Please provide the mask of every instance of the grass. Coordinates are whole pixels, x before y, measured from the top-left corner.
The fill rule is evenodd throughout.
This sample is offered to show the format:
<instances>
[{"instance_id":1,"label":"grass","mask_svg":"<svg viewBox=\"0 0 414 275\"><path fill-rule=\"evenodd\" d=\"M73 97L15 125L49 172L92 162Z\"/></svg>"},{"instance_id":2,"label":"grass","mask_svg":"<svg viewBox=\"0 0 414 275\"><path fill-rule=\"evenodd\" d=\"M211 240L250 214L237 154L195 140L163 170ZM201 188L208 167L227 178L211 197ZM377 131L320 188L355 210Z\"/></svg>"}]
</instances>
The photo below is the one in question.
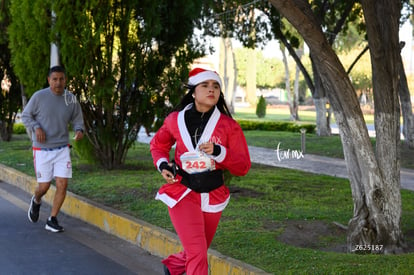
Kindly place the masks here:
<instances>
[{"instance_id":1,"label":"grass","mask_svg":"<svg viewBox=\"0 0 414 275\"><path fill-rule=\"evenodd\" d=\"M236 109L236 112L234 116L235 119L247 119L251 120L272 121L290 121L290 115L286 108L270 108L268 107L266 111L266 116L263 118L258 118L255 112L255 109L251 108L242 108ZM299 116L302 123L314 123L316 117L315 112L311 110L307 111L300 111Z\"/></svg>"},{"instance_id":2,"label":"grass","mask_svg":"<svg viewBox=\"0 0 414 275\"><path fill-rule=\"evenodd\" d=\"M348 180L291 170L254 164L248 174L244 177L233 178L230 184L232 195L231 202L223 213L212 248L224 254L248 263L274 274L410 274L414 261L414 254L392 255L357 255L323 251L327 248L346 242L345 233L327 237L322 236L315 247L306 248L290 245L279 240L290 222L317 222L347 224L353 213L353 203ZM69 187L70 191L121 211L171 231L174 231L168 216L167 207L160 202L154 200L154 195L163 182L161 177L152 164L148 145L137 143L129 152L124 168L110 171L103 171L97 166L88 164L72 152L74 176ZM0 142L0 162L30 175L34 174L29 140L26 135L15 135L12 142ZM268 144L272 147L279 142L284 146L292 148L300 144L296 133L274 133L250 131L246 135L249 144L260 146ZM331 137L320 139L307 134L307 151L339 157L338 137ZM403 205L402 228L405 235L414 231L414 192L401 191Z\"/></svg>"},{"instance_id":3,"label":"grass","mask_svg":"<svg viewBox=\"0 0 414 275\"><path fill-rule=\"evenodd\" d=\"M246 131L244 132L248 145L263 147L271 149L275 149L279 146L281 149L302 150L302 140L301 133L297 133L270 131ZM339 135L334 135L327 137L321 137L314 134L305 133L305 153L337 158L344 158L342 144ZM402 141L400 156L401 167L410 169L414 169L414 149L407 147ZM264 120L273 121L289 121L289 116L287 108L268 108L267 114ZM259 120L255 114L254 110L250 108L240 108L234 116L235 119L244 119ZM311 110L303 110L298 113L301 119L301 123L315 123L315 113ZM365 121L369 124L373 124L373 115L365 115ZM371 138L372 145L375 146L375 138Z\"/></svg>"},{"instance_id":4,"label":"grass","mask_svg":"<svg viewBox=\"0 0 414 275\"><path fill-rule=\"evenodd\" d=\"M249 119L253 120L276 121L290 121L290 116L288 106L282 106L274 107L268 106L266 112L266 116L259 119L256 114L256 110L253 108L240 107L235 109L235 113L234 118L237 119ZM300 106L298 113L299 114L300 122L298 123L315 123L316 119L316 114L313 106ZM371 114L364 114L364 119L367 124L374 124L374 116ZM335 123L335 119L333 115L331 123Z\"/></svg>"},{"instance_id":5,"label":"grass","mask_svg":"<svg viewBox=\"0 0 414 275\"><path fill-rule=\"evenodd\" d=\"M302 144L301 133L263 131L254 130L250 131L244 131L247 142L250 145L272 149L276 149L279 145L280 150L281 149L301 150ZM323 155L328 157L343 158L343 153L341 141L339 136L320 137L314 134L306 134L305 139L305 152L311 154Z\"/></svg>"}]
</instances>

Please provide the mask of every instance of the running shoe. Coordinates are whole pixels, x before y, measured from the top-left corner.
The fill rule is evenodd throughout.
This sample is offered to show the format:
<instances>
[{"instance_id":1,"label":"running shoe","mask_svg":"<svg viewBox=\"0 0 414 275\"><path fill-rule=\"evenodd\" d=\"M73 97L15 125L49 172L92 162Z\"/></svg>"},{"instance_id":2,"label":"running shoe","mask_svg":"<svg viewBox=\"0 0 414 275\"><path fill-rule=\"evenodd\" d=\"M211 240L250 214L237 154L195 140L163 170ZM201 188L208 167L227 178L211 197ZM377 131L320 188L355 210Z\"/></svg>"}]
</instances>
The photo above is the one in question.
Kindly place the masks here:
<instances>
[{"instance_id":1,"label":"running shoe","mask_svg":"<svg viewBox=\"0 0 414 275\"><path fill-rule=\"evenodd\" d=\"M31 200L30 205L28 212L28 216L29 220L33 223L36 223L38 221L39 217L39 213L41 204L36 203L34 200L35 197L33 196Z\"/></svg>"},{"instance_id":2,"label":"running shoe","mask_svg":"<svg viewBox=\"0 0 414 275\"><path fill-rule=\"evenodd\" d=\"M166 265L163 265L164 275L171 275L171 272L170 274L169 270Z\"/></svg>"},{"instance_id":3,"label":"running shoe","mask_svg":"<svg viewBox=\"0 0 414 275\"><path fill-rule=\"evenodd\" d=\"M60 226L56 217L49 217L46 223L45 228L47 230L55 233L59 232L63 232L64 230L65 229L61 226Z\"/></svg>"}]
</instances>

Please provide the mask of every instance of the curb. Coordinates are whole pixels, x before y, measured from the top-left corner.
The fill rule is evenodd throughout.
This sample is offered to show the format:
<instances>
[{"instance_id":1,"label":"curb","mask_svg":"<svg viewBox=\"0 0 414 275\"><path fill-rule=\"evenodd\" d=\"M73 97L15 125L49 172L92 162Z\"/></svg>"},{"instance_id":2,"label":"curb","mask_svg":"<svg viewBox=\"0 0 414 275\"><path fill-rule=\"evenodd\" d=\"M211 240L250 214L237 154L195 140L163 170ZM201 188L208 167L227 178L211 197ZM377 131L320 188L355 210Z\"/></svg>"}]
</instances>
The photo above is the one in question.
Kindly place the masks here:
<instances>
[{"instance_id":1,"label":"curb","mask_svg":"<svg viewBox=\"0 0 414 275\"><path fill-rule=\"evenodd\" d=\"M166 257L171 254L179 252L182 248L179 240L177 236L171 232L130 216L77 195L68 191L63 205L61 211L71 216L93 225L108 233L130 242L149 252L153 255L161 257ZM209 249L208 254L209 260L210 274L231 275L262 275L269 274L264 271L235 259L225 256L215 250ZM0 180L4 181L17 187L32 195L37 185L36 179L7 166L0 164ZM43 198L45 202L51 205L54 198L55 188L52 184L48 192Z\"/></svg>"}]
</instances>

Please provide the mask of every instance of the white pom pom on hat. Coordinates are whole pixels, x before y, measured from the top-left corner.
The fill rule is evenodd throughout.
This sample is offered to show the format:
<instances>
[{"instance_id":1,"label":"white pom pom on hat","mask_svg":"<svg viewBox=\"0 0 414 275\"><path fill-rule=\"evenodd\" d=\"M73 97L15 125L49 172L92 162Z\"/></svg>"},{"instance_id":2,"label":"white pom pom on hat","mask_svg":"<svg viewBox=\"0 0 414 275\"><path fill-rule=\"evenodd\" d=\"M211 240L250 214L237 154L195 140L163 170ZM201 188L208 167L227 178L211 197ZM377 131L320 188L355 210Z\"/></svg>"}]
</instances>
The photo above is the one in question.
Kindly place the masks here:
<instances>
[{"instance_id":1,"label":"white pom pom on hat","mask_svg":"<svg viewBox=\"0 0 414 275\"><path fill-rule=\"evenodd\" d=\"M218 82L220 86L220 89L222 89L222 84L220 76L214 71L201 68L193 68L189 73L189 78L188 85L193 86L195 86L205 81L210 80L214 80Z\"/></svg>"}]
</instances>

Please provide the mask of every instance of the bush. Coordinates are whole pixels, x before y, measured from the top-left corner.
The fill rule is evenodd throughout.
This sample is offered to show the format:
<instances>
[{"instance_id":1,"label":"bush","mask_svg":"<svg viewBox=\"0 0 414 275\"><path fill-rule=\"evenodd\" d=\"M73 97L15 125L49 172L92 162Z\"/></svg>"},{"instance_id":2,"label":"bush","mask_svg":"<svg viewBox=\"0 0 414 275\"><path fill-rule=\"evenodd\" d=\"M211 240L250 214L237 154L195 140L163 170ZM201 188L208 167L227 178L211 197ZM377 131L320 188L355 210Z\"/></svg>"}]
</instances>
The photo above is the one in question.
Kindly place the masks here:
<instances>
[{"instance_id":1,"label":"bush","mask_svg":"<svg viewBox=\"0 0 414 275\"><path fill-rule=\"evenodd\" d=\"M260 118L261 118L265 117L266 113L266 102L263 96L260 96L258 103L256 107L256 115Z\"/></svg>"},{"instance_id":2,"label":"bush","mask_svg":"<svg viewBox=\"0 0 414 275\"><path fill-rule=\"evenodd\" d=\"M23 123L14 123L13 126L13 134L24 134L26 133L26 129Z\"/></svg>"}]
</instances>

